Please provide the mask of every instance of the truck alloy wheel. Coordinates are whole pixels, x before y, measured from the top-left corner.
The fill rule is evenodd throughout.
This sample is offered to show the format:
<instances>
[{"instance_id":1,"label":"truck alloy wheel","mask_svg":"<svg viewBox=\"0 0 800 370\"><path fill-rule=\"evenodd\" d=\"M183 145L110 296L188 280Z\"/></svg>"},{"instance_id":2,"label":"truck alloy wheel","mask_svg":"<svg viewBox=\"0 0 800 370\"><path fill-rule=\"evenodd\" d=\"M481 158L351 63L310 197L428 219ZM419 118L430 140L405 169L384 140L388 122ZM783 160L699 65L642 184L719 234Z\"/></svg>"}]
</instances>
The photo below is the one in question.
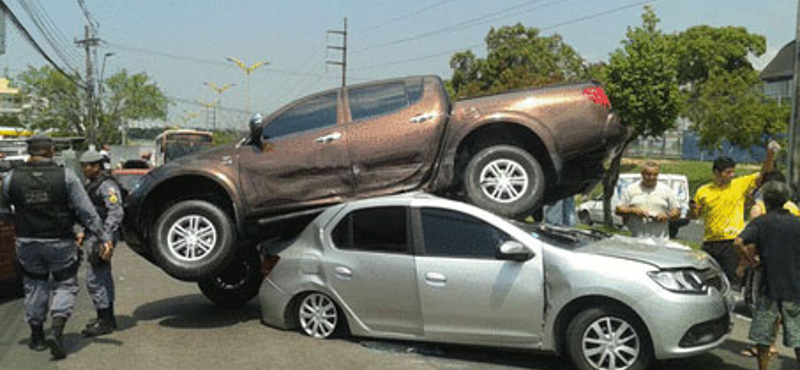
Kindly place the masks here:
<instances>
[{"instance_id":1,"label":"truck alloy wheel","mask_svg":"<svg viewBox=\"0 0 800 370\"><path fill-rule=\"evenodd\" d=\"M235 232L230 216L215 204L202 200L185 200L172 205L158 217L152 233L154 254L160 267L170 275L181 280L192 281L204 280L212 277L231 262L235 256Z\"/></svg>"},{"instance_id":2,"label":"truck alloy wheel","mask_svg":"<svg viewBox=\"0 0 800 370\"><path fill-rule=\"evenodd\" d=\"M544 174L541 165L533 156L521 148L509 145L494 145L486 148L477 153L468 163L464 176L464 182L466 198L470 203L505 217L518 218L523 218L529 215L540 203L544 194L545 184Z\"/></svg>"},{"instance_id":3,"label":"truck alloy wheel","mask_svg":"<svg viewBox=\"0 0 800 370\"><path fill-rule=\"evenodd\" d=\"M569 325L567 331L567 351L572 361L579 370L644 370L652 359L652 353L646 331L632 315L623 310L616 307L607 306L587 309L577 315Z\"/></svg>"}]
</instances>

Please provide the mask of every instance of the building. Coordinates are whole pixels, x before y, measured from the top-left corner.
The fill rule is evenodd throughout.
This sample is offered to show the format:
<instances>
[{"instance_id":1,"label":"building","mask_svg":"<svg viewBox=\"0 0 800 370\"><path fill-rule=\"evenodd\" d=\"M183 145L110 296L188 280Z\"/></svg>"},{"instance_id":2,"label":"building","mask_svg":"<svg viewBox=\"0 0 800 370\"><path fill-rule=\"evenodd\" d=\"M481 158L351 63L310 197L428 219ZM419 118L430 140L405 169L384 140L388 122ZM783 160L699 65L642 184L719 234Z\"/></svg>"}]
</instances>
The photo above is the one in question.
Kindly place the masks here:
<instances>
[{"instance_id":1,"label":"building","mask_svg":"<svg viewBox=\"0 0 800 370\"><path fill-rule=\"evenodd\" d=\"M4 78L0 78L0 114L18 114L21 110L21 106L18 94L19 90L15 88L10 87L10 81Z\"/></svg>"},{"instance_id":2,"label":"building","mask_svg":"<svg viewBox=\"0 0 800 370\"><path fill-rule=\"evenodd\" d=\"M779 104L791 104L793 89L793 77L795 46L795 41L791 41L782 48L777 54L761 72L760 77L764 83L764 92L767 96L777 100Z\"/></svg>"}]
</instances>

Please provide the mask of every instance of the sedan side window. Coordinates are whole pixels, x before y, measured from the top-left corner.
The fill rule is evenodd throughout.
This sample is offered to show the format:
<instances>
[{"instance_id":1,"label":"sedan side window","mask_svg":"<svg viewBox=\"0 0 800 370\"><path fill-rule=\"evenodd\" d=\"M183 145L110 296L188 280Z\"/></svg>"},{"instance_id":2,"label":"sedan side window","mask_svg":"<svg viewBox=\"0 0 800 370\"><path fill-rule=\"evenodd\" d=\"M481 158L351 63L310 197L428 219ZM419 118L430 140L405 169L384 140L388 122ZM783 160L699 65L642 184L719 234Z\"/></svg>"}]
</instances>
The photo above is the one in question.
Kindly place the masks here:
<instances>
[{"instance_id":1,"label":"sedan side window","mask_svg":"<svg viewBox=\"0 0 800 370\"><path fill-rule=\"evenodd\" d=\"M510 236L501 230L475 217L455 211L431 208L425 208L421 210L425 252L429 256L481 258L495 259L499 246L506 241L513 240Z\"/></svg>"},{"instance_id":2,"label":"sedan side window","mask_svg":"<svg viewBox=\"0 0 800 370\"><path fill-rule=\"evenodd\" d=\"M352 212L342 219L332 232L333 243L338 249L390 253L410 253L407 229L407 209L403 207L380 207L356 210Z\"/></svg>"},{"instance_id":3,"label":"sedan side window","mask_svg":"<svg viewBox=\"0 0 800 370\"><path fill-rule=\"evenodd\" d=\"M263 137L267 139L275 139L284 136L301 132L319 129L337 124L337 92L332 92L327 94L312 98L292 108L290 108L268 123L263 130Z\"/></svg>"}]
</instances>

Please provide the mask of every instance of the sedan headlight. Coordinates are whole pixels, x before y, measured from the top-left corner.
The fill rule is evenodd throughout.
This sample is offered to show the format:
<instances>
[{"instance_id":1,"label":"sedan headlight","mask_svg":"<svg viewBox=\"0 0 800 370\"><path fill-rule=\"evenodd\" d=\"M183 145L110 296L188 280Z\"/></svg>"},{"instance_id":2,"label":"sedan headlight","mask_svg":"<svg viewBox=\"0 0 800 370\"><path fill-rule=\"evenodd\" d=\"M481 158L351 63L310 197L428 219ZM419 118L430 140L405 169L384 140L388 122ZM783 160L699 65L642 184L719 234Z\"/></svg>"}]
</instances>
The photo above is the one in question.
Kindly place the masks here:
<instances>
[{"instance_id":1,"label":"sedan headlight","mask_svg":"<svg viewBox=\"0 0 800 370\"><path fill-rule=\"evenodd\" d=\"M698 272L694 270L664 270L660 271L648 272L648 276L654 280L660 286L667 290L678 293L705 293L707 290L707 286Z\"/></svg>"}]
</instances>

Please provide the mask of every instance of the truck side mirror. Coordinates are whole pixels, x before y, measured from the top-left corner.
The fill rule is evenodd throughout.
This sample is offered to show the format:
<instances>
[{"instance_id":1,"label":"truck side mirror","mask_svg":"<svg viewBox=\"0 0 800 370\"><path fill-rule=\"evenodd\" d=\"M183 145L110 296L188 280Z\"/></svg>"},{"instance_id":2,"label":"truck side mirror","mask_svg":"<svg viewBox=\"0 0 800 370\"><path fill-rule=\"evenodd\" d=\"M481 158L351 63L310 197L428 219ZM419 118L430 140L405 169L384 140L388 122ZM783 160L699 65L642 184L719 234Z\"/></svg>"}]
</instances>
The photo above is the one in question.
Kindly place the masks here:
<instances>
[{"instance_id":1,"label":"truck side mirror","mask_svg":"<svg viewBox=\"0 0 800 370\"><path fill-rule=\"evenodd\" d=\"M250 135L250 140L252 143L260 145L261 143L261 134L260 125L263 119L260 113L256 113L249 121Z\"/></svg>"}]
</instances>

